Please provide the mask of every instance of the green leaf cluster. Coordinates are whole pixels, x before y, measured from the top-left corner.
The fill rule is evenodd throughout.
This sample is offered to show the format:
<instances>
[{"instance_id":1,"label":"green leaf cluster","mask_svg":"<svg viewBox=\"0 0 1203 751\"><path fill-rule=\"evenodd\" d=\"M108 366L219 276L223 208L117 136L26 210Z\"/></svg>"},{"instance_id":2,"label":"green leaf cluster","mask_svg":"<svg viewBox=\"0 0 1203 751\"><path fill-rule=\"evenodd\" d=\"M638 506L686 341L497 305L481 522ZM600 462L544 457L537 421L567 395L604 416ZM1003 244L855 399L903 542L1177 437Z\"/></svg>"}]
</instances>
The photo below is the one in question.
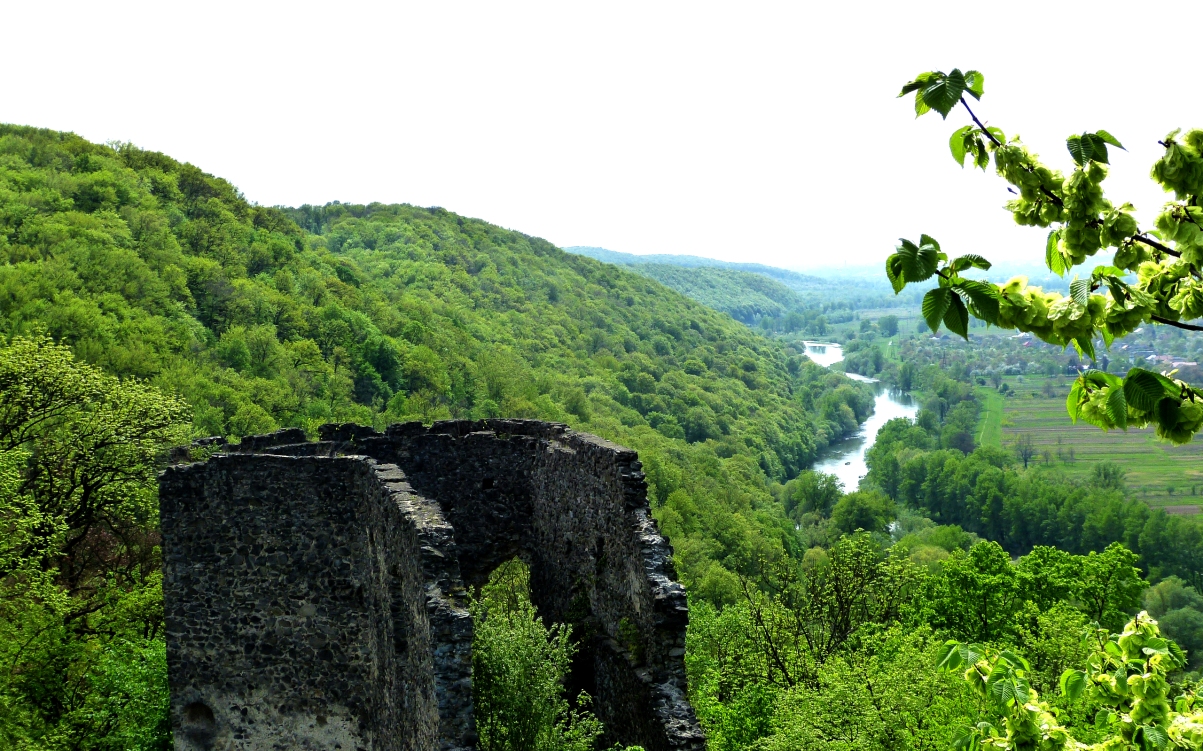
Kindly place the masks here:
<instances>
[{"instance_id":1,"label":"green leaf cluster","mask_svg":"<svg viewBox=\"0 0 1203 751\"><path fill-rule=\"evenodd\" d=\"M1092 370L1084 372L1074 383L1067 400L1068 413L1074 421L1081 419L1104 429L1155 426L1158 436L1176 443L1186 443L1203 425L1203 400L1188 384L1148 370L1133 367L1123 379L1101 371Z\"/></svg>"},{"instance_id":2,"label":"green leaf cluster","mask_svg":"<svg viewBox=\"0 0 1203 751\"><path fill-rule=\"evenodd\" d=\"M1074 161L1080 166L1084 166L1091 161L1107 164L1108 160L1107 148L1108 144L1120 149L1124 148L1117 139L1105 130L1100 130L1093 133L1084 133L1080 135L1070 136L1067 140L1067 148Z\"/></svg>"},{"instance_id":3,"label":"green leaf cluster","mask_svg":"<svg viewBox=\"0 0 1203 751\"><path fill-rule=\"evenodd\" d=\"M1099 706L1094 723L1107 738L1090 746L1075 739L1073 732L1062 724L1057 711L1030 686L1032 669L1027 660L1016 652L964 644L954 640L947 642L939 667L949 671L963 670L964 678L988 705L991 717L965 729L955 745L965 749L1004 748L1019 751L1054 749L1135 749L1140 751L1203 748L1203 710L1196 708L1197 696L1190 690L1175 694L1166 676L1185 664L1183 652L1174 642L1161 636L1157 623L1142 611L1117 634L1100 629L1086 638L1093 648L1084 669L1068 668L1060 678L1060 691L1070 703L1086 699L1091 706Z\"/></svg>"},{"instance_id":4,"label":"green leaf cluster","mask_svg":"<svg viewBox=\"0 0 1203 751\"><path fill-rule=\"evenodd\" d=\"M1165 137L1165 154L1153 165L1152 178L1177 198L1158 215L1155 231L1142 231L1133 217L1131 204L1115 205L1105 197L1102 187L1110 157L1107 147L1124 148L1116 137L1104 129L1070 136L1065 144L1076 167L1068 177L1045 165L1016 138L1007 141L999 129L984 126L961 95L965 91L980 100L980 74L961 74L956 70L948 74L926 72L904 86L902 94L915 92L917 115L934 109L946 117L957 102L962 103L974 122L954 130L949 143L954 160L963 165L967 157L984 170L993 156L996 170L1019 196L1006 205L1018 224L1050 228L1045 244L1045 260L1049 269L1061 276L1104 249L1115 251L1113 265L1095 269L1088 280L1073 280L1068 297L1028 287L1026 278L1018 277L1001 286L979 281L974 294L951 266L939 268L918 249L940 247L925 234L918 246L906 240L886 262L886 274L898 293L908 284L938 276L938 287L926 293L922 315L934 331L942 322L949 330L967 338L967 318L970 314L991 325L1032 333L1046 342L1064 347L1072 344L1079 353L1094 358L1096 339L1108 345L1151 321L1193 328L1181 322L1203 317L1203 211L1196 205L1203 192L1203 131L1190 131L1179 141L1179 130ZM1126 428L1129 418L1120 389L1111 387L1102 376L1092 375L1079 381L1069 412L1105 429ZM1130 416L1134 425L1157 424L1159 436L1174 443L1188 442L1203 425L1203 415L1190 388L1178 389L1176 407L1167 399L1154 410L1139 409ZM1104 393L1113 401L1109 409L1101 400ZM967 305L975 296L989 303Z\"/></svg>"},{"instance_id":5,"label":"green leaf cluster","mask_svg":"<svg viewBox=\"0 0 1203 751\"><path fill-rule=\"evenodd\" d=\"M946 74L939 71L923 73L903 86L899 98L914 91L916 116L920 116L931 110L937 111L945 118L966 93L977 100L984 94L984 78L980 72L973 70L963 73L957 68Z\"/></svg>"},{"instance_id":6,"label":"green leaf cluster","mask_svg":"<svg viewBox=\"0 0 1203 751\"><path fill-rule=\"evenodd\" d=\"M972 165L984 170L989 164L990 152L994 143L1005 141L1005 134L997 128L991 128L981 129L974 126L966 125L954 132L950 138L949 145L953 157L963 168L966 157L972 157Z\"/></svg>"},{"instance_id":7,"label":"green leaf cluster","mask_svg":"<svg viewBox=\"0 0 1203 751\"><path fill-rule=\"evenodd\" d=\"M991 264L979 255L967 254L950 260L933 237L922 235L918 244L902 238L896 252L886 261L887 276L897 293L907 284L926 280L937 275L939 286L924 295L922 306L924 320L932 331L938 331L941 323L954 333L967 338L970 309L976 317L997 321L999 313L999 299L997 291L990 285L962 277L959 272L972 268L989 269Z\"/></svg>"}]
</instances>

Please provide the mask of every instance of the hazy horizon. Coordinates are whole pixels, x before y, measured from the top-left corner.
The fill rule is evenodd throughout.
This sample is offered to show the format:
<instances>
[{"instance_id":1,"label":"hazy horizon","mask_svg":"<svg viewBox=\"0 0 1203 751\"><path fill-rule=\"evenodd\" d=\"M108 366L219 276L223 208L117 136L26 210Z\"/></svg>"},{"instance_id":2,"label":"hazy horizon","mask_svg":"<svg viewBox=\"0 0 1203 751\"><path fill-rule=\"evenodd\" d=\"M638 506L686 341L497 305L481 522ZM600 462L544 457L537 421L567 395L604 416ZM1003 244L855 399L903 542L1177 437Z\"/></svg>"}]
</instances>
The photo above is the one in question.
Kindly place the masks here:
<instances>
[{"instance_id":1,"label":"hazy horizon","mask_svg":"<svg viewBox=\"0 0 1203 751\"><path fill-rule=\"evenodd\" d=\"M879 281L884 285L888 281L885 275L883 263L867 263L835 265L786 266L755 261L731 261L693 253L662 253L658 252L640 253L622 251L594 245L559 246L567 252L574 252L580 249L596 249L618 254L652 258L670 256L696 258L727 263L760 265L805 274L836 276L844 272L856 277L872 276L880 277ZM1010 276L1020 273L1028 275L1054 276L1041 259L1000 260L993 268L995 275L988 272L973 272L971 276L987 277L1003 275ZM1080 275L1086 275L1093 266L1104 263L1105 259L1098 258L1089 260L1084 266L1074 270ZM1066 285L1074 277L1072 272L1064 277Z\"/></svg>"}]
</instances>

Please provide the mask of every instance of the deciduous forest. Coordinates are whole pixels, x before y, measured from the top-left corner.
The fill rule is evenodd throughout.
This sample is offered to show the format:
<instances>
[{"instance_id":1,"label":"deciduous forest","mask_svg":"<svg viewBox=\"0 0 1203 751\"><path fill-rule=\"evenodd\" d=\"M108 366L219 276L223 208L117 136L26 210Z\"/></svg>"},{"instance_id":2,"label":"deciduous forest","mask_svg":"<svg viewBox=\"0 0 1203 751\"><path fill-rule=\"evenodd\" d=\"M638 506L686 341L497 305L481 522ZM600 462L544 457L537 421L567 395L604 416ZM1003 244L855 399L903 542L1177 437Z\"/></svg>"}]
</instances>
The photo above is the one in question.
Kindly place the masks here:
<instances>
[{"instance_id":1,"label":"deciduous forest","mask_svg":"<svg viewBox=\"0 0 1203 751\"><path fill-rule=\"evenodd\" d=\"M1082 370L1069 395L1070 415L1114 430L1148 424L1176 442L1191 439L1199 397L1182 380L1133 366L1124 378L1085 365L1107 344L1153 318L1179 324L1193 318L1193 257L1162 242L1194 242L1195 183L1179 176L1202 164L1196 131L1170 143L1160 176L1184 202L1159 240L1128 225L1125 211L1094 194L1112 137L1103 131L1070 139L1076 171L1066 179L990 128L967 126L954 134L953 155L989 164L1024 191L1012 209L1024 221L1051 226L1049 267L1063 272L1110 239L1132 258L1056 300L1018 282L1001 286L960 276L990 264L977 256L949 257L930 237L900 246L885 270L894 289L936 278L921 304L925 328L848 303L847 294L795 289L747 270L660 265L631 269L564 252L546 241L440 209L384 204L263 207L202 168L127 144L96 145L72 134L5 124L0 134L0 746L32 750L170 749L156 477L171 450L204 435L228 438L347 420L367 424L506 416L560 421L638 450L648 480L650 504L689 596L688 692L713 750L1203 749L1203 710L1194 694L1203 662L1203 529L1196 515L1173 515L1135 496L1122 465L1104 460L1078 468L1036 462L1020 441L987 440L991 404L1004 399L1011 351L972 355L929 338L941 327L968 336L970 315L1077 349ZM579 635L542 619L529 599L527 570L515 559L473 595L475 698L482 749L589 751L603 732L586 695L568 696L562 687ZM914 418L887 421L866 456L867 476L854 488L810 468L829 446L856 433L874 409L875 385L846 377L841 367L910 393L922 405ZM942 115L983 92L980 72L921 75L903 91ZM823 368L806 356L805 336L842 340L848 359L838 368Z\"/></svg>"}]
</instances>

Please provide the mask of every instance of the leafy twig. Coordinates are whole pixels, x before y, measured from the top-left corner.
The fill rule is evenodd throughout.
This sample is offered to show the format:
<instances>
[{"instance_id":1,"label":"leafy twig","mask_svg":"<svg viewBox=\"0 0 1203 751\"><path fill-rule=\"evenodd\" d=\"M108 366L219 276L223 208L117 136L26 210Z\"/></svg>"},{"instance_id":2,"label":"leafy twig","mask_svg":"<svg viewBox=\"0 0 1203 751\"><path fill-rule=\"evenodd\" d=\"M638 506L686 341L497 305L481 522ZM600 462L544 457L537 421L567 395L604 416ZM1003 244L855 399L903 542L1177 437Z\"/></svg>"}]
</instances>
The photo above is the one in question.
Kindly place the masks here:
<instances>
[{"instance_id":1,"label":"leafy twig","mask_svg":"<svg viewBox=\"0 0 1203 751\"><path fill-rule=\"evenodd\" d=\"M999 148L1004 144L992 133L987 128L979 119L969 106L962 96L960 102L968 112L974 122L978 127L987 137L991 141Z\"/></svg>"}]
</instances>

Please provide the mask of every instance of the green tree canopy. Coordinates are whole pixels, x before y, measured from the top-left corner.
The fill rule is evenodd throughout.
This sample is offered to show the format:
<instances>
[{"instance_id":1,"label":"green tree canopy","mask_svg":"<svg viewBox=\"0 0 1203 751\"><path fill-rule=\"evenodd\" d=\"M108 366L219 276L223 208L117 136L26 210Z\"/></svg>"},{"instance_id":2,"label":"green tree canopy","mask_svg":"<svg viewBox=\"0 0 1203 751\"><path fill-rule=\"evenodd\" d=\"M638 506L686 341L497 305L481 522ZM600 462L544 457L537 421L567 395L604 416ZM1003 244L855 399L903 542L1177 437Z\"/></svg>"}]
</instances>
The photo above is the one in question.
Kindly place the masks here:
<instances>
[{"instance_id":1,"label":"green tree canopy","mask_svg":"<svg viewBox=\"0 0 1203 751\"><path fill-rule=\"evenodd\" d=\"M832 521L836 528L848 534L861 530L872 532L884 532L895 516L895 504L890 498L877 491L857 491L845 495L837 502L831 512Z\"/></svg>"},{"instance_id":2,"label":"green tree canopy","mask_svg":"<svg viewBox=\"0 0 1203 751\"><path fill-rule=\"evenodd\" d=\"M162 605L156 472L165 450L187 437L189 411L183 402L134 379L122 380L76 360L69 349L44 339L16 338L0 349L0 665L0 747L40 749L163 749L170 743Z\"/></svg>"},{"instance_id":3,"label":"green tree canopy","mask_svg":"<svg viewBox=\"0 0 1203 751\"><path fill-rule=\"evenodd\" d=\"M843 486L835 475L805 469L794 479L786 483L783 497L786 513L795 516L805 513L819 513L828 516L843 493Z\"/></svg>"},{"instance_id":4,"label":"green tree canopy","mask_svg":"<svg viewBox=\"0 0 1203 751\"><path fill-rule=\"evenodd\" d=\"M878 326L883 334L888 337L895 336L898 332L898 317L894 315L886 315L878 319Z\"/></svg>"}]
</instances>

